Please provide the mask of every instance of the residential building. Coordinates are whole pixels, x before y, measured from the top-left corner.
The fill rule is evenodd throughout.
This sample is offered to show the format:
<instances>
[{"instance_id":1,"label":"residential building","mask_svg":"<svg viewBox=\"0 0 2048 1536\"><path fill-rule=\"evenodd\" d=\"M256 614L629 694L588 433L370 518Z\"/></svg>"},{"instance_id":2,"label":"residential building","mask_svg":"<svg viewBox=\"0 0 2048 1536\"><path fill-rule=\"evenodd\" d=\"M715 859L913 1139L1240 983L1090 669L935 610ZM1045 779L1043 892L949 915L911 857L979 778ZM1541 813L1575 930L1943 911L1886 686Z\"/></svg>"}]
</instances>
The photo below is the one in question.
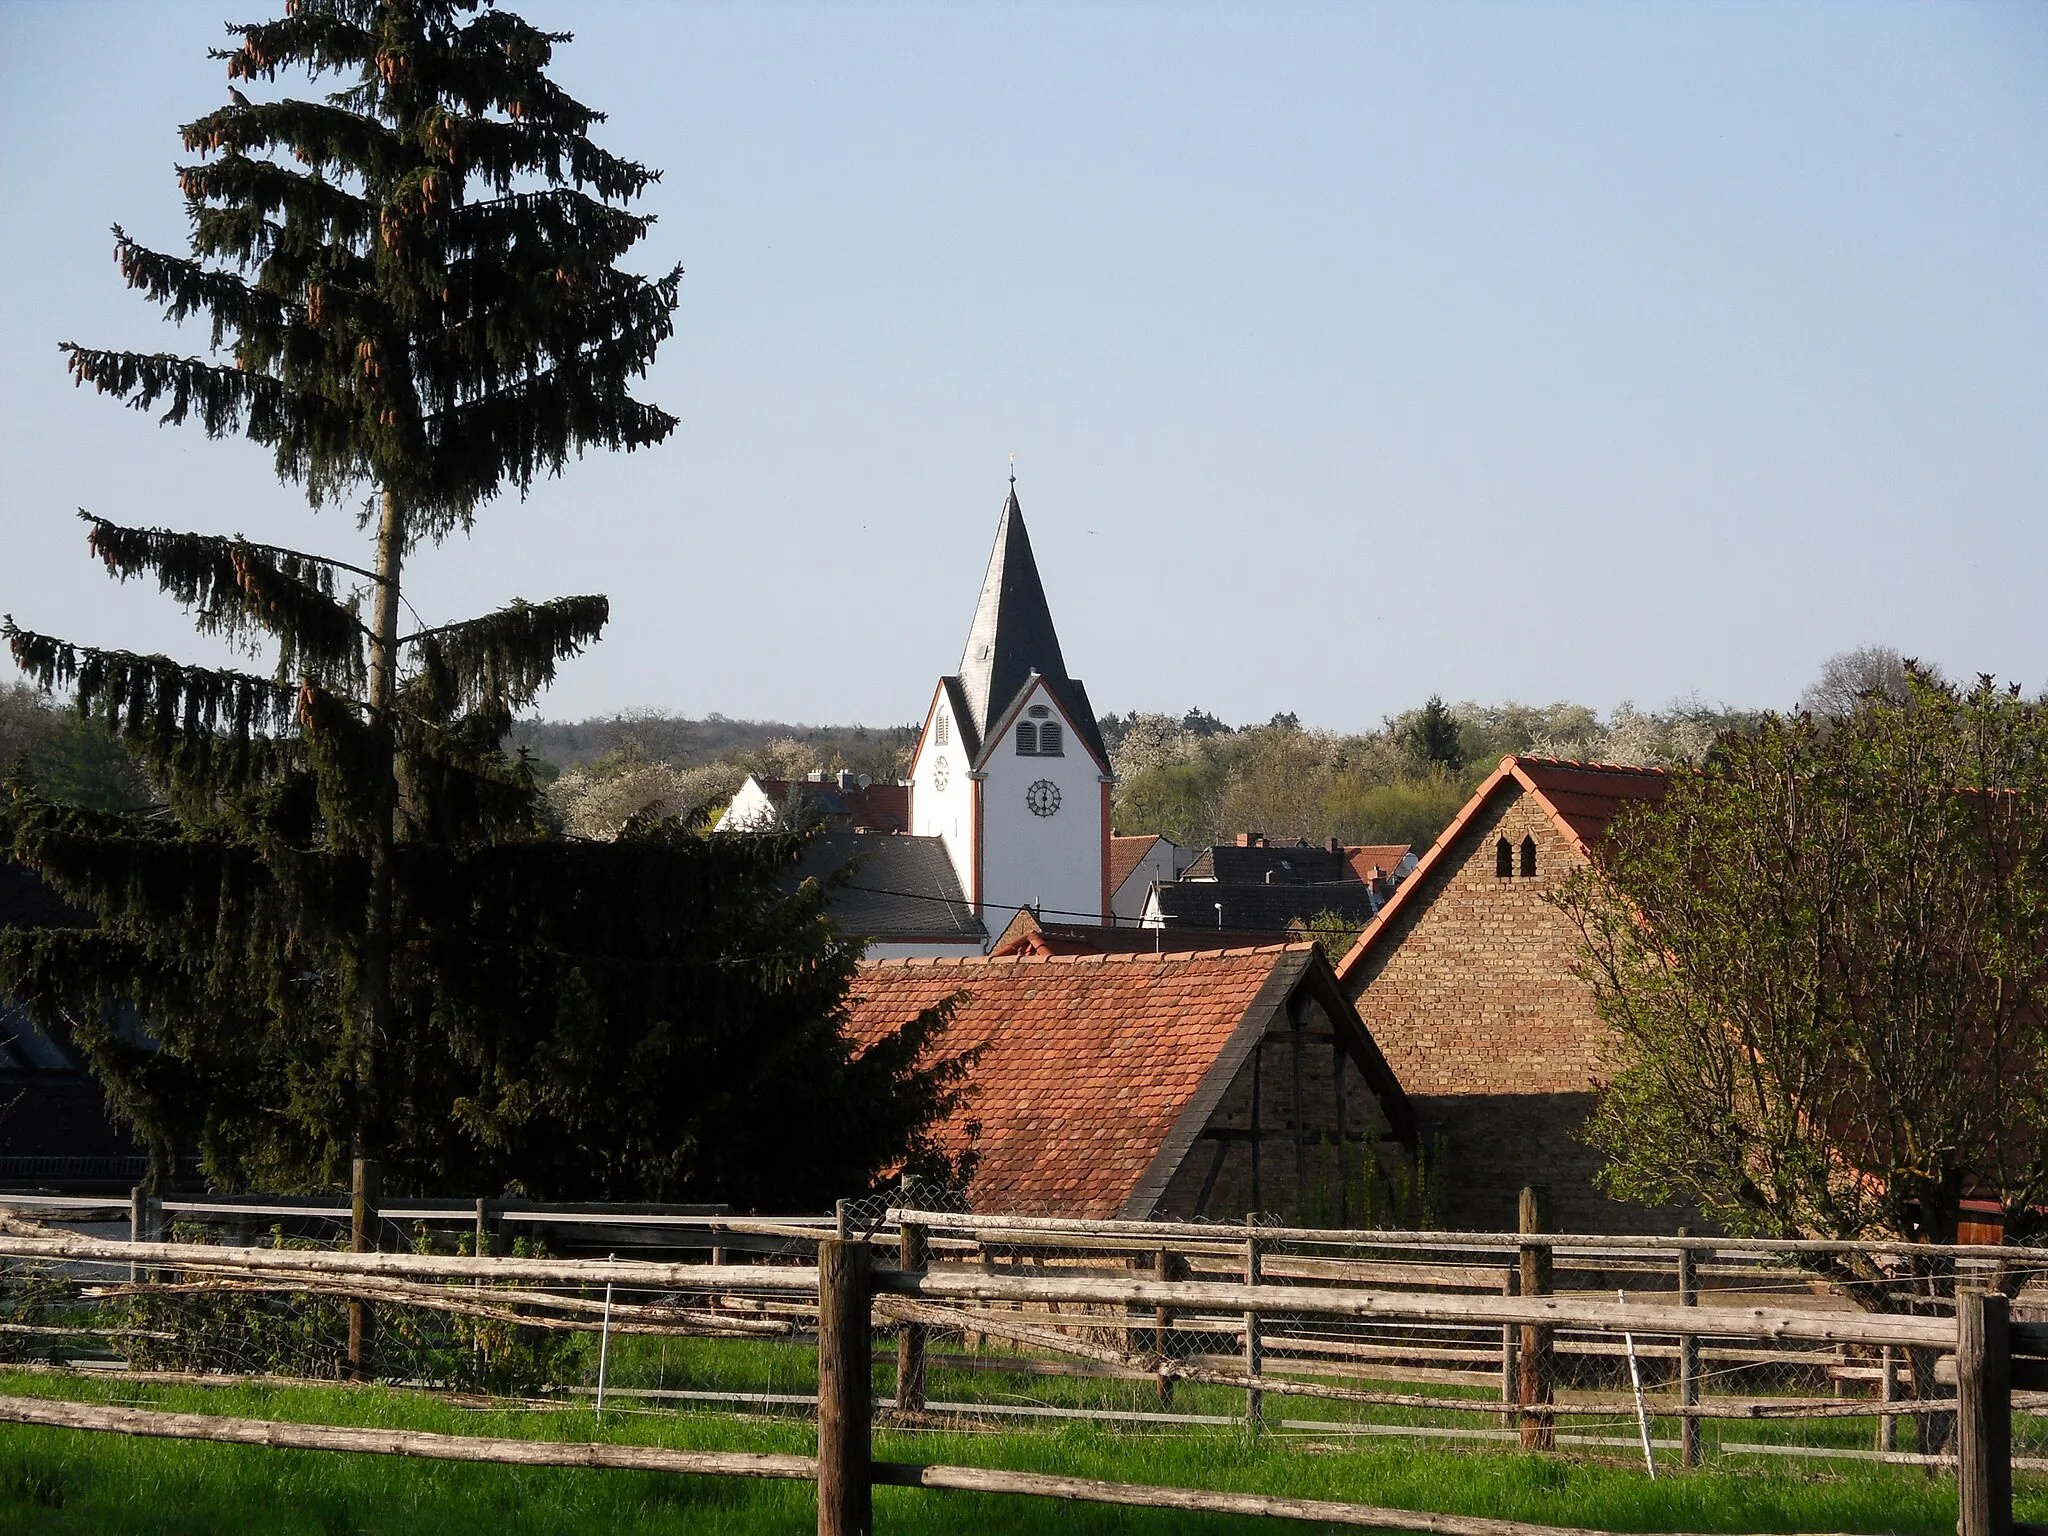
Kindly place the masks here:
<instances>
[{"instance_id":1,"label":"residential building","mask_svg":"<svg viewBox=\"0 0 2048 1536\"><path fill-rule=\"evenodd\" d=\"M969 904L941 839L880 832L828 832L812 837L792 877L792 884L811 877L827 886L826 914L842 934L868 940L867 959L981 955L988 946L988 932Z\"/></svg>"},{"instance_id":2,"label":"residential building","mask_svg":"<svg viewBox=\"0 0 2048 1536\"><path fill-rule=\"evenodd\" d=\"M793 780L762 776L749 776L714 825L715 831L759 831L781 826L821 827L834 832L904 833L910 829L909 783L881 783L844 771L831 775L817 769L802 779Z\"/></svg>"},{"instance_id":3,"label":"residential building","mask_svg":"<svg viewBox=\"0 0 2048 1536\"><path fill-rule=\"evenodd\" d=\"M1241 834L1234 843L1215 845L1196 851L1176 880L1156 881L1148 892L1139 922L1145 927L1218 929L1266 935L1267 942L1305 927L1317 918L1335 917L1357 928L1369 921L1417 863L1407 845L1348 846L1331 839L1323 844L1273 842L1255 832Z\"/></svg>"},{"instance_id":4,"label":"residential building","mask_svg":"<svg viewBox=\"0 0 2048 1536\"><path fill-rule=\"evenodd\" d=\"M1111 912L1114 923L1131 925L1140 923L1151 888L1157 882L1178 879L1196 855L1160 834L1122 835L1112 833L1110 840L1110 868Z\"/></svg>"},{"instance_id":5,"label":"residential building","mask_svg":"<svg viewBox=\"0 0 2048 1536\"><path fill-rule=\"evenodd\" d=\"M1276 942L1272 934L1221 931L1205 928L1061 923L1040 919L1030 908L1021 909L989 948L989 956L1169 953L1258 947Z\"/></svg>"}]
</instances>

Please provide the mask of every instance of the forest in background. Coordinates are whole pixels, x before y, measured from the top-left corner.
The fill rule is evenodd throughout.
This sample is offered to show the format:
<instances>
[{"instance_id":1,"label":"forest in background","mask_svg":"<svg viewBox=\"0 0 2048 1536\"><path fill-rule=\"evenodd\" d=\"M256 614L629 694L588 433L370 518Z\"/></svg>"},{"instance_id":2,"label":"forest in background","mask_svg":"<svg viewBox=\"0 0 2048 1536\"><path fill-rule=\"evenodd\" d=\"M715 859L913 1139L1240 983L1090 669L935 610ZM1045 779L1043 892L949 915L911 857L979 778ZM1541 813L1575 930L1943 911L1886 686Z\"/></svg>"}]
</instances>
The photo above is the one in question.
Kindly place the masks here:
<instances>
[{"instance_id":1,"label":"forest in background","mask_svg":"<svg viewBox=\"0 0 2048 1536\"><path fill-rule=\"evenodd\" d=\"M1112 819L1118 832L1161 832L1188 846L1228 840L1247 830L1286 840L1429 844L1505 753L1520 752L1580 760L1666 765L1698 761L1722 731L1747 729L1759 712L1690 699L1653 711L1624 703L1606 716L1583 704L1455 703L1432 698L1361 733L1305 729L1293 713L1234 727L1208 712L1107 714L1099 723L1117 778ZM572 722L525 720L514 725L507 749L526 754L560 831L608 839L634 817L684 815L724 804L748 774L788 777L845 771L888 782L906 774L919 727L818 726L638 712ZM120 750L102 731L25 685L0 686L0 772L25 774L57 798L112 808L143 803L147 792ZM1840 713L1863 692L1903 686L1899 652L1873 645L1834 656L1799 701L1816 714Z\"/></svg>"}]
</instances>

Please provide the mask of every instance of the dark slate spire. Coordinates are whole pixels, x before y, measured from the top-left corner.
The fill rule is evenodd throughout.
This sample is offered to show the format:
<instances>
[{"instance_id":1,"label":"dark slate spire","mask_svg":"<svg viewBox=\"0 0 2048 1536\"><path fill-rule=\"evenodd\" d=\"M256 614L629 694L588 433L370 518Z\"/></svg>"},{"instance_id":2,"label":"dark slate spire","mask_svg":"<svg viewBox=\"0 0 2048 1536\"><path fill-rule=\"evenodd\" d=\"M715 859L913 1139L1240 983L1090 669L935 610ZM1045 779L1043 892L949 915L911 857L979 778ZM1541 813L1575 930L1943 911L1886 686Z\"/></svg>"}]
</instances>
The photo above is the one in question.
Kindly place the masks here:
<instances>
[{"instance_id":1,"label":"dark slate spire","mask_svg":"<svg viewBox=\"0 0 2048 1536\"><path fill-rule=\"evenodd\" d=\"M978 737L987 731L992 713L1009 705L1034 670L1058 685L1068 679L1013 481L957 676Z\"/></svg>"}]
</instances>

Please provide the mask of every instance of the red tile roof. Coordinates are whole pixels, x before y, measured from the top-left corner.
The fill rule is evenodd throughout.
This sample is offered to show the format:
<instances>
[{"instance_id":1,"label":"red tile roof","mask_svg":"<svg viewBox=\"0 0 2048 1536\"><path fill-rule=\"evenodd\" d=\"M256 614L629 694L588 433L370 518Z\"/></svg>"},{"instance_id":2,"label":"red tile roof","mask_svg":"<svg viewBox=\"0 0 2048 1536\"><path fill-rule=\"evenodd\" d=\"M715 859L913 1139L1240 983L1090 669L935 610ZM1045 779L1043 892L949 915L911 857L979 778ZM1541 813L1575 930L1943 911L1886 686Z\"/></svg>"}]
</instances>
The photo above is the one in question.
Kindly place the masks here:
<instances>
[{"instance_id":1,"label":"red tile roof","mask_svg":"<svg viewBox=\"0 0 2048 1536\"><path fill-rule=\"evenodd\" d=\"M1517 786L1543 807L1563 835L1584 855L1590 858L1604 839L1608 826L1627 804L1661 799L1669 780L1665 770L1656 767L1580 762L1510 754L1477 790L1363 932L1336 969L1340 980L1348 984L1407 908L1429 884L1429 876L1470 823L1497 795Z\"/></svg>"},{"instance_id":2,"label":"red tile roof","mask_svg":"<svg viewBox=\"0 0 2048 1536\"><path fill-rule=\"evenodd\" d=\"M1584 852L1590 853L1603 839L1609 824L1628 803L1662 800L1669 777L1662 768L1627 765L1588 763L1524 756L1504 760L1504 770L1512 762L1516 778L1543 802L1553 817Z\"/></svg>"},{"instance_id":3,"label":"red tile roof","mask_svg":"<svg viewBox=\"0 0 2048 1536\"><path fill-rule=\"evenodd\" d=\"M1109 887L1112 892L1119 891L1125 881L1160 840L1158 833L1142 835L1112 835L1110 842L1110 860Z\"/></svg>"},{"instance_id":4,"label":"red tile roof","mask_svg":"<svg viewBox=\"0 0 2048 1536\"><path fill-rule=\"evenodd\" d=\"M1351 870L1353 878L1370 883L1374 878L1375 871L1386 877L1392 876L1402 860L1412 852L1411 844L1395 845L1346 845L1341 849Z\"/></svg>"},{"instance_id":5,"label":"red tile roof","mask_svg":"<svg viewBox=\"0 0 2048 1536\"><path fill-rule=\"evenodd\" d=\"M907 832L910 824L910 789L908 785L876 782L866 787L841 788L835 777L824 780L793 780L756 776L755 781L771 801L779 806L786 806L791 785L795 783L808 793L821 799L828 797L844 805L853 831Z\"/></svg>"},{"instance_id":6,"label":"red tile roof","mask_svg":"<svg viewBox=\"0 0 2048 1536\"><path fill-rule=\"evenodd\" d=\"M1225 950L1269 946L1276 942L1276 935L1193 927L1150 928L1073 923L1042 922L1028 907L1021 908L990 949L989 958L1016 956L1161 953Z\"/></svg>"},{"instance_id":7,"label":"red tile roof","mask_svg":"<svg viewBox=\"0 0 2048 1536\"><path fill-rule=\"evenodd\" d=\"M867 1045L947 997L963 994L941 1048L949 1052L981 1046L968 1101L943 1128L942 1138L954 1152L969 1147L968 1126L979 1125L972 1191L977 1209L1106 1218L1120 1213L1212 1070L1234 1073L1241 1055L1315 960L1313 945L1295 944L1219 952L881 961L861 967L854 989L850 1032ZM1239 1052L1226 1050L1250 1021Z\"/></svg>"}]
</instances>

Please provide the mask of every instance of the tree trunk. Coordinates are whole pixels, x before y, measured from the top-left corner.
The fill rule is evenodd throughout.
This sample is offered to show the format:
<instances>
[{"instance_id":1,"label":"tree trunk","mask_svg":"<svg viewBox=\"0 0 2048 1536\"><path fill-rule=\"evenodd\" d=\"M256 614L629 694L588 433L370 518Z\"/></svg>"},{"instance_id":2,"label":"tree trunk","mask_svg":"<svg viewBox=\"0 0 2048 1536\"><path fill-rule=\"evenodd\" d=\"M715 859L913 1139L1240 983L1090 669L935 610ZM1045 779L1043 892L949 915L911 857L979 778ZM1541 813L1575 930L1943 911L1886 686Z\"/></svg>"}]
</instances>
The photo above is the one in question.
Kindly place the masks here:
<instances>
[{"instance_id":1,"label":"tree trunk","mask_svg":"<svg viewBox=\"0 0 2048 1536\"><path fill-rule=\"evenodd\" d=\"M384 491L377 540L377 583L368 664L369 725L373 734L375 805L368 856L369 891L360 967L360 1032L352 1062L356 1101L353 1153L358 1157L377 1157L382 1150L379 1062L391 1035L394 1008L392 986L395 839L398 808L394 717L402 563L405 549L404 516L393 493Z\"/></svg>"},{"instance_id":2,"label":"tree trunk","mask_svg":"<svg viewBox=\"0 0 2048 1536\"><path fill-rule=\"evenodd\" d=\"M1938 1401L1943 1395L1936 1383L1937 1350L1925 1347L1910 1347L1906 1351L1913 1397L1921 1402ZM1953 1412L1938 1412L1919 1415L1916 1422L1917 1450L1924 1454L1944 1455L1949 1453L1955 1422Z\"/></svg>"}]
</instances>

